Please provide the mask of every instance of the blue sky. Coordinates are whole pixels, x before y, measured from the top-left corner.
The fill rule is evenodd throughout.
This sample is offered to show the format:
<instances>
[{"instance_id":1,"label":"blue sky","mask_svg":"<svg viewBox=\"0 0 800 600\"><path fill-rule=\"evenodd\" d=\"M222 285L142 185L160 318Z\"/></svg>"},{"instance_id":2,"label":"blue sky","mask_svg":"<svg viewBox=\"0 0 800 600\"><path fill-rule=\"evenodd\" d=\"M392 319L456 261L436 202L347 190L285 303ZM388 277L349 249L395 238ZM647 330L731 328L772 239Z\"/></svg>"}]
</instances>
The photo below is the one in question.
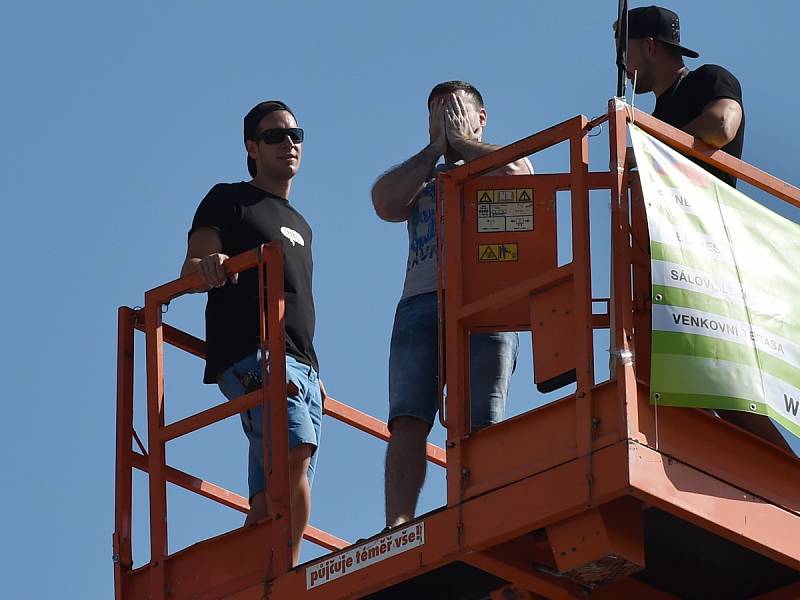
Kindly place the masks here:
<instances>
[{"instance_id":1,"label":"blue sky","mask_svg":"<svg viewBox=\"0 0 800 600\"><path fill-rule=\"evenodd\" d=\"M394 309L401 290L406 251L405 226L380 222L372 210L368 192L377 175L421 149L428 142L425 99L432 84L454 78L469 79L483 91L489 115L486 141L505 144L580 113L593 116L603 112L616 87L610 24L616 16L616 1L404 3L365 2L29 2L6 0L0 9L0 45L4 90L0 98L0 185L5 225L0 244L7 263L0 323L4 388L2 513L4 589L8 598L111 598L112 562L116 307L142 305L144 291L177 276L185 252L186 232L197 204L213 183L247 178L240 120L253 104L267 98L282 98L294 108L306 133L303 164L291 197L315 229L317 344L324 379L333 397L386 419L388 344ZM769 10L745 0L672 1L682 18L682 41L702 54L691 66L708 62L726 65L742 82L747 118L744 159L796 185L800 131L793 100L800 95L794 48L800 5L791 0L770 1ZM350 541L373 533L383 526L383 444L326 418L315 486L312 523ZM245 442L237 421L231 420L168 447L170 463L243 494L245 487ZM169 496L172 550L240 525L239 514L173 489ZM167 351L167 418L185 416L222 400L218 390L201 384L201 362ZM510 399L510 412L521 412L546 400L531 391L529 338L525 337ZM173 302L165 321L202 336L203 296ZM134 552L138 565L148 559L144 477L136 476ZM432 466L420 504L421 512L440 505L444 497L442 470ZM607 201L600 201L593 212L598 264L606 258ZM537 171L563 170L565 153L555 150L534 161ZM594 170L607 167L604 135L591 143ZM765 204L798 222L798 211L764 199ZM607 294L607 277L596 277L595 294ZM653 96L636 98L640 108L652 109ZM142 408L143 377L137 374L137 400ZM142 410L136 414L137 430L146 429ZM319 553L307 543L304 559Z\"/></svg>"}]
</instances>

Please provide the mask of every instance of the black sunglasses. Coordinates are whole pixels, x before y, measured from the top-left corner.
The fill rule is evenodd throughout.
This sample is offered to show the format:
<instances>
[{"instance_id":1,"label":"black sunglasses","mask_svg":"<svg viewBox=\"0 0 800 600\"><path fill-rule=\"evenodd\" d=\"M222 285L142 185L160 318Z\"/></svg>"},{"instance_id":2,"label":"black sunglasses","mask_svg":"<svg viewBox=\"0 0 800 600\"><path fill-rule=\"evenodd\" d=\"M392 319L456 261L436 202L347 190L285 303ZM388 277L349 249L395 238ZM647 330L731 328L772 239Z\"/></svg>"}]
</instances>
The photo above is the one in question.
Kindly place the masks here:
<instances>
[{"instance_id":1,"label":"black sunglasses","mask_svg":"<svg viewBox=\"0 0 800 600\"><path fill-rule=\"evenodd\" d=\"M261 141L267 144L277 144L283 142L287 134L293 143L302 143L304 139L304 132L302 128L269 128L262 131L259 137Z\"/></svg>"}]
</instances>

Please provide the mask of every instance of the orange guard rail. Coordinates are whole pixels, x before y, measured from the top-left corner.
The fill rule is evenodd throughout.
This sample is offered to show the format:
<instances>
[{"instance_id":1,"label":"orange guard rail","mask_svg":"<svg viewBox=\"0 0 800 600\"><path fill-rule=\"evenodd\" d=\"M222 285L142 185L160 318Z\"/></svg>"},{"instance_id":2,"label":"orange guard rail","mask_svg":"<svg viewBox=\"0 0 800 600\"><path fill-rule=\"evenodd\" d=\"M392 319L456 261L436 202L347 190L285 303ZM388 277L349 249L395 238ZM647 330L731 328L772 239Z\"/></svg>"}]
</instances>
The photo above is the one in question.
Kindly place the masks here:
<instances>
[{"instance_id":1,"label":"orange guard rail","mask_svg":"<svg viewBox=\"0 0 800 600\"><path fill-rule=\"evenodd\" d=\"M329 577L324 564L348 565L349 556L380 536L353 545L309 526L304 537L334 552L323 558L290 570L287 491L286 374L276 372L265 388L170 424L164 422L163 346L166 342L202 358L205 342L162 323L162 305L200 285L199 273L146 292L144 310L119 309L115 581L117 599L150 598L357 598L391 588L458 562L514 584L531 598L676 598L633 574L646 573L643 513L657 510L797 573L796 583L779 584L762 597L776 600L800 597L800 461L786 452L701 410L660 407L657 414L649 403L650 305L648 234L637 178L625 169L628 121L675 149L717 167L799 208L800 190L613 98L605 115L592 121L578 116L438 176L437 239L447 239L447 254L440 246L441 418L447 429L446 451L428 444L428 460L447 468L447 505L414 521L425 542L314 588L311 576ZM208 540L171 556L167 549L167 481L242 512L248 510L245 498L165 465L165 443L260 403L272 414L273 472L267 472L273 519ZM575 381L575 393L477 432L469 432L469 333L501 331L532 331L535 384L547 388ZM269 244L226 262L229 273L258 267L262 310L261 343L281 365L284 354L282 286L264 286L266 281L283 281L280 247ZM593 298L589 211L590 190L609 190L611 201L611 298ZM481 193L531 196L533 227L490 234L479 231ZM151 562L134 570L131 556L131 474L134 467L149 474ZM133 430L133 330L145 331L147 356L148 449L144 448ZM562 142L569 143L569 172L518 176L492 176L491 171ZM557 265L555 197L558 191L571 192L572 262ZM328 397L324 413L385 440L389 437L385 424ZM589 131L608 122L610 170L589 172ZM612 366L610 380L595 383L594 329L610 329ZM601 313L593 311L594 303L608 307ZM445 272L448 296L441 294Z\"/></svg>"}]
</instances>

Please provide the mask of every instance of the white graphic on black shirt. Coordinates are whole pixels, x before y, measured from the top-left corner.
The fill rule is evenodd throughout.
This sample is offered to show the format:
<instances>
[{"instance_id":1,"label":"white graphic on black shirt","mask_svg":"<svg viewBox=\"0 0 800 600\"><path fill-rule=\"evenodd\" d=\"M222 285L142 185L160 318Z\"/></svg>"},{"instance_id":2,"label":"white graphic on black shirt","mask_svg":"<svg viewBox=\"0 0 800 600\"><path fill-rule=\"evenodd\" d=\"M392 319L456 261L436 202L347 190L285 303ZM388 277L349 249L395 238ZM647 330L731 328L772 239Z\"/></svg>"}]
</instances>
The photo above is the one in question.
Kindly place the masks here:
<instances>
[{"instance_id":1,"label":"white graphic on black shirt","mask_svg":"<svg viewBox=\"0 0 800 600\"><path fill-rule=\"evenodd\" d=\"M285 237L290 240L293 247L297 243L303 246L305 245L304 240L300 234L292 229L284 226L280 230Z\"/></svg>"}]
</instances>

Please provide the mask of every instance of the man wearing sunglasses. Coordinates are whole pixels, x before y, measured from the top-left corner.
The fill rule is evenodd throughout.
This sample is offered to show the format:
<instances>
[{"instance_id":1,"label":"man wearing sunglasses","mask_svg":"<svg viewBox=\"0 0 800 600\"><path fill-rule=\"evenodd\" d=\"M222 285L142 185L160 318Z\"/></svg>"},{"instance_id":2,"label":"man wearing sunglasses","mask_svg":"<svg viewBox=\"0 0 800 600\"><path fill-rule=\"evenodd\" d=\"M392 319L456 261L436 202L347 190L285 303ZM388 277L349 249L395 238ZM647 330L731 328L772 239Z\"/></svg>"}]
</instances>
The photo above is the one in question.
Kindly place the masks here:
<instances>
[{"instance_id":1,"label":"man wearing sunglasses","mask_svg":"<svg viewBox=\"0 0 800 600\"><path fill-rule=\"evenodd\" d=\"M435 223L436 173L491 152L499 147L481 141L488 116L480 92L465 81L449 81L435 86L428 97L429 123L429 142L422 151L380 177L372 188L373 207L381 219L392 222L406 222L409 236L409 253L403 294L397 307L390 347L389 382L389 426L391 433L386 459L385 490L387 527L397 526L413 518L426 470L425 448L427 437L435 418L438 402L438 364L437 253ZM519 336L515 333L473 334L470 339L471 372L472 426L475 430L495 423L503 418L508 387L516 361ZM506 166L492 174L530 174L533 169L526 158ZM442 156L445 164L436 167Z\"/></svg>"},{"instance_id":2,"label":"man wearing sunglasses","mask_svg":"<svg viewBox=\"0 0 800 600\"><path fill-rule=\"evenodd\" d=\"M208 294L206 312L207 355L204 382L217 384L229 400L261 387L259 327L258 276L255 268L229 277L225 271L225 260L264 243L278 241L283 243L287 380L299 391L288 399L291 523L294 565L299 562L301 538L310 513L310 492L319 446L323 396L314 346L315 311L312 293L312 232L307 222L288 200L293 179L301 165L303 135L290 108L278 100L257 104L244 118L244 141L251 181L215 185L198 206L188 237L188 252L180 275L201 272ZM244 525L249 525L267 516L268 512L265 490L262 419L261 405L241 413L242 424L249 443L248 477L250 509Z\"/></svg>"}]
</instances>

